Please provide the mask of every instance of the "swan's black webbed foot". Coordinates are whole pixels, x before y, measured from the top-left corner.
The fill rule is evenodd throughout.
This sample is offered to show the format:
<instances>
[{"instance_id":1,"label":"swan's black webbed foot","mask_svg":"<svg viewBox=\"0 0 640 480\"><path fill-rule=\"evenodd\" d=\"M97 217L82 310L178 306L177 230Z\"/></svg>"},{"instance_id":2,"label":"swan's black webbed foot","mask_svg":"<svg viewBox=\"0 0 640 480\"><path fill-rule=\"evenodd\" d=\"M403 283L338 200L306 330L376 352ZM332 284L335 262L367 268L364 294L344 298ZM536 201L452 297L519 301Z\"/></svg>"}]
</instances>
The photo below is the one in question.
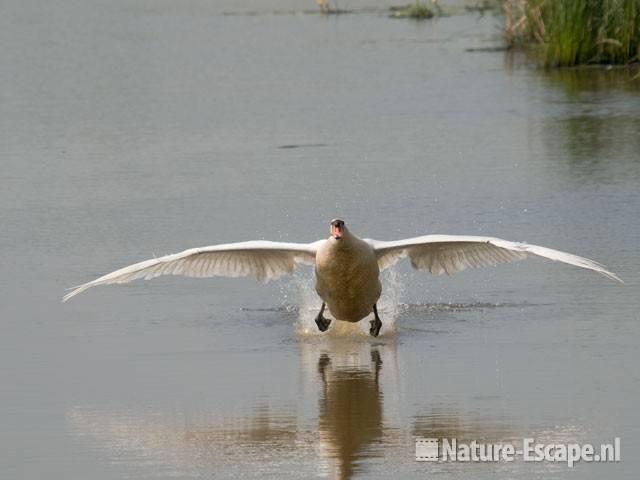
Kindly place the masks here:
<instances>
[{"instance_id":1,"label":"swan's black webbed foot","mask_svg":"<svg viewBox=\"0 0 640 480\"><path fill-rule=\"evenodd\" d=\"M325 304L323 301L320 311L317 316L315 320L316 324L317 324L318 328L321 332L325 332L329 327L331 323L331 320L324 317L323 318L323 313L325 308Z\"/></svg>"},{"instance_id":2,"label":"swan's black webbed foot","mask_svg":"<svg viewBox=\"0 0 640 480\"><path fill-rule=\"evenodd\" d=\"M317 324L318 328L321 332L325 332L329 327L331 323L331 320L329 319L324 318L322 315L318 315L315 320L316 324Z\"/></svg>"},{"instance_id":3,"label":"swan's black webbed foot","mask_svg":"<svg viewBox=\"0 0 640 480\"><path fill-rule=\"evenodd\" d=\"M377 337L380 331L382 324L382 322L378 316L377 307L374 303L373 309L374 315L375 316L374 320L369 321L371 325L370 329L370 333L373 337Z\"/></svg>"}]
</instances>

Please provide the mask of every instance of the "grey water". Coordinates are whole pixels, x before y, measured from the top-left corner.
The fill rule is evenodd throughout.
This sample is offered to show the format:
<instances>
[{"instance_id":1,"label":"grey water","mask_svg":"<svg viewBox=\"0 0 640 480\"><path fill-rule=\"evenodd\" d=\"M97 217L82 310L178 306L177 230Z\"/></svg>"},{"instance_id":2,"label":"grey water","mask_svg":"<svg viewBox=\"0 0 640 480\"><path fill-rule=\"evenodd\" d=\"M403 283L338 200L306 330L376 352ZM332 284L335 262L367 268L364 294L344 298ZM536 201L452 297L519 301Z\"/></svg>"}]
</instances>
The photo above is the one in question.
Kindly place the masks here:
<instances>
[{"instance_id":1,"label":"grey water","mask_svg":"<svg viewBox=\"0 0 640 480\"><path fill-rule=\"evenodd\" d=\"M298 13L315 8L312 1L5 0L0 19L0 477L9 479L220 478L461 478L637 478L640 471L639 346L640 86L632 70L612 68L543 71L520 56L498 51L500 18L463 12L421 23L388 18L382 9L331 16ZM383 335L375 340L362 333L368 324L319 336L311 321L320 304L313 292L312 272L303 266L293 276L263 285L251 279L190 279L173 277L91 290L62 305L64 290L130 263L195 246L254 239L308 242L328 236L328 220L341 215L357 235L385 240L435 233L492 235L561 249L601 261L625 280L624 286L585 270L535 260L437 277L402 264L384 276ZM616 463L496 463L415 462L416 436L504 442L530 437L548 443L606 443L621 438L621 461ZM340 7L359 9L372 4L355 0Z\"/></svg>"}]
</instances>

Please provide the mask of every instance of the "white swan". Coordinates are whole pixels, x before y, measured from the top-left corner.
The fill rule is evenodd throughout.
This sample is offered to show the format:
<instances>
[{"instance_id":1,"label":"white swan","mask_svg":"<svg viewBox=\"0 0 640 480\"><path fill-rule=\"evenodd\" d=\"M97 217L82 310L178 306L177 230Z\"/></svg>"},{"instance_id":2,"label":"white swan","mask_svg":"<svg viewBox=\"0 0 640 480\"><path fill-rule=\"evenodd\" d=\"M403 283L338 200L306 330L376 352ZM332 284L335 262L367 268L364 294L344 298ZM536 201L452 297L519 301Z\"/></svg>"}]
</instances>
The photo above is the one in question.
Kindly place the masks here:
<instances>
[{"instance_id":1,"label":"white swan","mask_svg":"<svg viewBox=\"0 0 640 480\"><path fill-rule=\"evenodd\" d=\"M375 319L371 321L370 335L377 336L382 324L378 315L376 304L381 294L380 271L394 264L401 258L408 256L414 268L438 275L443 273L452 274L470 267L479 267L520 260L534 255L595 271L611 279L623 282L620 278L600 264L588 259L553 249L489 237L445 235L430 235L389 242L358 238L347 229L343 220L333 219L330 225L331 236L327 239L305 244L262 241L252 241L196 248L130 265L72 289L62 300L65 301L91 287L104 284L125 283L138 279L148 279L167 274L201 277L222 276L235 277L251 275L262 281L267 281L292 272L298 262L315 266L316 290L323 302L316 320L319 329L324 332L331 322L322 316L326 305L335 317L345 321L358 322L373 311Z\"/></svg>"}]
</instances>

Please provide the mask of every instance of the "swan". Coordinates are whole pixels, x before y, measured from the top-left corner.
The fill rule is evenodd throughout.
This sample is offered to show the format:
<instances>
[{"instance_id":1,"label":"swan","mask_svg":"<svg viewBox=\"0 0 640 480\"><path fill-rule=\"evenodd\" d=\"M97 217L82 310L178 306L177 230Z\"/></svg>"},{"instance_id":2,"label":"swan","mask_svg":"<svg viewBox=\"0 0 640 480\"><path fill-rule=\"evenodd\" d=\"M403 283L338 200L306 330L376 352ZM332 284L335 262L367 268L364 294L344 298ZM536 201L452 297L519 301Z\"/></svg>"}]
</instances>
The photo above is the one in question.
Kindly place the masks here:
<instances>
[{"instance_id":1,"label":"swan","mask_svg":"<svg viewBox=\"0 0 640 480\"><path fill-rule=\"evenodd\" d=\"M479 267L520 260L533 255L591 270L622 283L619 277L597 262L568 253L544 247L490 237L450 235L430 235L394 241L382 241L360 238L350 232L343 220L335 219L330 222L330 237L309 244L261 241L250 241L188 249L182 252L148 260L128 266L76 287L63 297L63 302L92 287L100 285L125 283L138 279L149 279L168 274L195 277L225 276L230 277L253 276L262 281L268 281L292 272L298 263L315 266L316 290L323 302L315 321L320 331L325 332L332 321L323 316L326 307L336 319L356 323L373 312L375 318L370 321L370 334L376 338L382 325L377 309L377 302L381 294L380 272L398 262L402 257L408 257L415 269L428 271L435 275L456 273L470 267Z\"/></svg>"}]
</instances>

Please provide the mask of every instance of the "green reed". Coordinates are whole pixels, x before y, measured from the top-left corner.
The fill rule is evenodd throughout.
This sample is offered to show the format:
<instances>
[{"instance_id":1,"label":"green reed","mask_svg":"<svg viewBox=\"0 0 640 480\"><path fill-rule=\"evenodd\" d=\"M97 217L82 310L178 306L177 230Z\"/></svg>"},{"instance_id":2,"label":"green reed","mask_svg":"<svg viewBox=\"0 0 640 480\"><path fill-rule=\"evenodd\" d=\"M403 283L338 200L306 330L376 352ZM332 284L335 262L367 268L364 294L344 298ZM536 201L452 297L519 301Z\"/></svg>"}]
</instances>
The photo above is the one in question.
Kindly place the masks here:
<instances>
[{"instance_id":1,"label":"green reed","mask_svg":"<svg viewBox=\"0 0 640 480\"><path fill-rule=\"evenodd\" d=\"M634 62L640 60L640 0L505 0L504 5L506 16L505 30L507 38L512 44L521 44L530 46L538 53L543 64L547 66L565 66L600 63L620 64Z\"/></svg>"}]
</instances>

